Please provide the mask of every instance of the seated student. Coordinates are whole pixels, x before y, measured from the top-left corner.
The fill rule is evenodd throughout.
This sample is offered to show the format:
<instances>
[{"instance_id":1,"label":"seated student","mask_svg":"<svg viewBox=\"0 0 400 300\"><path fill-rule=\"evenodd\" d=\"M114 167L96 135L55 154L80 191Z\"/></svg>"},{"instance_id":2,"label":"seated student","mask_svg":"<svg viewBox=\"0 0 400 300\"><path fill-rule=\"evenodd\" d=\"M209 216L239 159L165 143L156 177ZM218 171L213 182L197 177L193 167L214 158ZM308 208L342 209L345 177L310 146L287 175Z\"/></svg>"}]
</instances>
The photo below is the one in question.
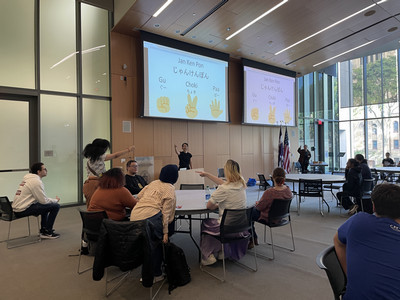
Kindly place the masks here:
<instances>
[{"instance_id":1,"label":"seated student","mask_svg":"<svg viewBox=\"0 0 400 300\"><path fill-rule=\"evenodd\" d=\"M126 165L127 170L127 174L125 174L125 187L130 191L132 195L137 195L147 184L147 183L143 177L137 174L138 170L138 164L136 160L129 160Z\"/></svg>"},{"instance_id":2,"label":"seated student","mask_svg":"<svg viewBox=\"0 0 400 300\"><path fill-rule=\"evenodd\" d=\"M126 208L133 208L136 204L137 200L132 195L124 186L124 174L120 168L113 168L103 173L99 180L99 187L92 196L88 209L88 211L99 211L103 210L106 211L108 218L117 221L125 220L127 216Z\"/></svg>"},{"instance_id":3,"label":"seated student","mask_svg":"<svg viewBox=\"0 0 400 300\"><path fill-rule=\"evenodd\" d=\"M176 203L175 188L173 184L175 184L178 178L178 166L170 164L163 167L160 173L159 179L153 181L148 185L143 188L141 192L137 195L138 203L133 209L130 218L131 221L137 221L147 219L151 222L154 227L153 236L153 248L154 250L152 254L153 260L155 282L159 281L163 279L162 271L161 267L162 263L163 251L161 241L166 244L168 241L169 232L174 227L169 225L174 223Z\"/></svg>"},{"instance_id":4,"label":"seated student","mask_svg":"<svg viewBox=\"0 0 400 300\"><path fill-rule=\"evenodd\" d=\"M386 156L382 161L382 165L385 167L390 166L394 166L395 164L395 163L391 157L390 159L390 153L388 152L384 155Z\"/></svg>"},{"instance_id":5,"label":"seated student","mask_svg":"<svg viewBox=\"0 0 400 300\"><path fill-rule=\"evenodd\" d=\"M226 181L211 174L206 172L197 172L202 177L206 177L219 185L218 189L212 194L210 199L207 203L207 208L211 210L219 209L219 219L211 219L211 218L203 220L201 227L201 232L206 234L202 234L200 245L202 256L201 264L206 265L215 264L216 260L215 254L219 259L222 252L222 247L221 243L210 235L220 235L220 222L225 208L226 209L242 209L246 207L246 183L240 173L240 169L239 164L235 161L230 159L225 163L224 170ZM247 240L239 240L236 242L225 245L224 251L226 258L231 258L235 260L238 260L245 255L248 245ZM244 233L248 235L248 232Z\"/></svg>"},{"instance_id":6,"label":"seated student","mask_svg":"<svg viewBox=\"0 0 400 300\"><path fill-rule=\"evenodd\" d=\"M268 221L268 214L274 199L291 199L293 196L291 191L289 187L285 185L285 172L283 168L278 167L274 169L272 176L274 183L274 187L267 189L263 194L259 201L257 201L252 213L252 220L255 221L261 220ZM254 247L254 244L258 246L258 238L254 226L254 221L252 224L253 228L254 236L250 242L248 248L250 249ZM281 220L275 220L278 222Z\"/></svg>"},{"instance_id":7,"label":"seated student","mask_svg":"<svg viewBox=\"0 0 400 300\"><path fill-rule=\"evenodd\" d=\"M57 239L60 235L54 232L53 227L56 218L60 208L59 203L60 199L57 195L55 199L47 197L44 190L44 185L42 181L43 177L47 176L47 170L44 164L39 162L32 165L29 173L24 176L23 180L20 184L13 201L12 206L14 212L17 217L24 217L32 215L41 215L41 222L40 237L46 239Z\"/></svg>"},{"instance_id":8,"label":"seated student","mask_svg":"<svg viewBox=\"0 0 400 300\"><path fill-rule=\"evenodd\" d=\"M371 197L375 214L373 215L361 212L348 219L338 230L334 237L334 242L336 253L344 271L347 275L347 283L346 292L343 299L369 299L373 300L377 299L398 300L400 295L400 260L399 256L400 242L400 187L393 184L382 184L376 186L372 193Z\"/></svg>"},{"instance_id":9,"label":"seated student","mask_svg":"<svg viewBox=\"0 0 400 300\"><path fill-rule=\"evenodd\" d=\"M367 161L362 154L358 154L355 156L355 160L359 163L359 165L361 168L361 175L362 179L372 179L372 174Z\"/></svg>"},{"instance_id":10,"label":"seated student","mask_svg":"<svg viewBox=\"0 0 400 300\"><path fill-rule=\"evenodd\" d=\"M349 214L353 214L357 212L358 205L352 202L349 196L352 196L357 198L361 196L361 184L362 180L361 173L362 171L357 160L353 159L349 159L346 164L345 175L346 181L343 185L343 191L337 193L337 197L341 204L344 209L349 210Z\"/></svg>"}]
</instances>

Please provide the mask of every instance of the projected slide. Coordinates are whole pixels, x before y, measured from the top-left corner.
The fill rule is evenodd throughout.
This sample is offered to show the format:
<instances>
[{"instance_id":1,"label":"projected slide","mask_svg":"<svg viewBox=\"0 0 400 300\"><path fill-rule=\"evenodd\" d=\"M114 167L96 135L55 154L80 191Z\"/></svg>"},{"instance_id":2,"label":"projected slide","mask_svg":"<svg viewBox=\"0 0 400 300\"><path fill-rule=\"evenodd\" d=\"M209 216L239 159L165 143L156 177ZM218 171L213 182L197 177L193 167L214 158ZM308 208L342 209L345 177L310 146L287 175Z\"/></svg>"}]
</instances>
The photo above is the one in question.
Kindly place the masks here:
<instances>
[{"instance_id":1,"label":"projected slide","mask_svg":"<svg viewBox=\"0 0 400 300\"><path fill-rule=\"evenodd\" d=\"M295 78L290 77L253 68L244 65L244 123L254 124L275 125L281 125L295 126Z\"/></svg>"},{"instance_id":2,"label":"projected slide","mask_svg":"<svg viewBox=\"0 0 400 300\"><path fill-rule=\"evenodd\" d=\"M179 50L150 42L144 41L144 116L196 120L219 121L228 122L227 80L228 62Z\"/></svg>"}]
</instances>

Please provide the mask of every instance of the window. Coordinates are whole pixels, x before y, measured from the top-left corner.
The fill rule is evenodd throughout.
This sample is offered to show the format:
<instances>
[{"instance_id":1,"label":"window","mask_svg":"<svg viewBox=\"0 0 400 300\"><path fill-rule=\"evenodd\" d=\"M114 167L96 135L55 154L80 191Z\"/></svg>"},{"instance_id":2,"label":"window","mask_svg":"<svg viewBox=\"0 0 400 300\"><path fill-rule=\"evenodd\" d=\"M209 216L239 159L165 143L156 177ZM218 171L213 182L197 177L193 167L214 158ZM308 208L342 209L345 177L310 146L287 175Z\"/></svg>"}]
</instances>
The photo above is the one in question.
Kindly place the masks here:
<instances>
[{"instance_id":1,"label":"window","mask_svg":"<svg viewBox=\"0 0 400 300\"><path fill-rule=\"evenodd\" d=\"M398 121L394 121L393 124L393 133L398 133L399 132L398 125Z\"/></svg>"},{"instance_id":2,"label":"window","mask_svg":"<svg viewBox=\"0 0 400 300\"><path fill-rule=\"evenodd\" d=\"M375 150L377 150L378 146L376 145L378 145L377 140L373 140L372 143L372 148Z\"/></svg>"},{"instance_id":3,"label":"window","mask_svg":"<svg viewBox=\"0 0 400 300\"><path fill-rule=\"evenodd\" d=\"M399 140L394 140L394 146L393 144L394 149L399 149Z\"/></svg>"}]
</instances>

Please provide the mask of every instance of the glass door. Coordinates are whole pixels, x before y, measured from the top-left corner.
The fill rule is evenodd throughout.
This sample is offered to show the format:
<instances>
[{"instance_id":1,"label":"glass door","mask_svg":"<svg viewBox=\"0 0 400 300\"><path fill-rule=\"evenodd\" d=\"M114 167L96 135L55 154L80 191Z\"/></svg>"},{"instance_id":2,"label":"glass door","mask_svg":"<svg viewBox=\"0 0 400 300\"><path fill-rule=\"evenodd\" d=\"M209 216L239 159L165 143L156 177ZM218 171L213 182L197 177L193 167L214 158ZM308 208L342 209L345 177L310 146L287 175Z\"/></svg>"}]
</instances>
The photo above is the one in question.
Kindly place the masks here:
<instances>
[{"instance_id":1,"label":"glass door","mask_svg":"<svg viewBox=\"0 0 400 300\"><path fill-rule=\"evenodd\" d=\"M0 99L0 135L1 145L0 168L0 196L7 196L12 201L15 193L22 178L25 174L29 172L30 145L29 136L29 121L30 101L22 101L6 100Z\"/></svg>"}]
</instances>

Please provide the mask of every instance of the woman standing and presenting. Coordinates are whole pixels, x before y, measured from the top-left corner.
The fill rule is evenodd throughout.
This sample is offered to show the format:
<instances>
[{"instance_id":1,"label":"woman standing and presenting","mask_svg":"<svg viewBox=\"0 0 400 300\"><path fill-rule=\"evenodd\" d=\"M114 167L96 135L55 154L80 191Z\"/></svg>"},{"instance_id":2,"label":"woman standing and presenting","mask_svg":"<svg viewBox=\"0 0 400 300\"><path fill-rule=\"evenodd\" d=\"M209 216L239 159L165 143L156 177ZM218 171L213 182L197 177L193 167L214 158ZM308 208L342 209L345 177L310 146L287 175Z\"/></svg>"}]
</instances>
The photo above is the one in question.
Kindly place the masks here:
<instances>
[{"instance_id":1,"label":"woman standing and presenting","mask_svg":"<svg viewBox=\"0 0 400 300\"><path fill-rule=\"evenodd\" d=\"M229 159L224 166L225 181L207 172L198 172L200 176L208 178L219 185L218 189L212 194L210 199L207 203L207 209L214 210L219 209L219 219L205 219L202 223L200 232L208 234L202 234L200 246L202 255L202 259L201 263L204 265L209 265L215 263L216 259L215 254L219 257L222 249L221 243L210 235L218 236L220 233L220 222L225 208L226 209L242 209L246 207L246 183L240 173L240 169L239 165L236 161ZM225 245L224 251L225 255L225 258L231 258L235 260L238 260L245 255L247 248L247 240L238 240L238 241Z\"/></svg>"},{"instance_id":2,"label":"woman standing and presenting","mask_svg":"<svg viewBox=\"0 0 400 300\"><path fill-rule=\"evenodd\" d=\"M130 219L132 221L137 221L147 219L153 224L154 228L153 235L154 251L152 254L154 261L153 260L155 282L163 279L161 267L163 254L161 242L168 243L169 224L173 224L175 214L176 200L174 183L178 180L178 166L170 164L163 167L160 173L159 180L155 180L143 188L137 196L138 201L132 211Z\"/></svg>"},{"instance_id":3,"label":"woman standing and presenting","mask_svg":"<svg viewBox=\"0 0 400 300\"><path fill-rule=\"evenodd\" d=\"M278 167L273 170L272 178L274 183L274 187L267 189L263 194L260 200L256 202L255 208L253 209L252 216L253 221L263 220L267 222L268 220L268 214L274 199L291 199L293 196L291 191L289 187L285 185L285 172L283 168ZM252 224L253 227L254 237L250 242L248 248L250 249L254 247L254 244L258 246L258 241L256 232L254 226L254 221ZM281 220L275 220L278 222Z\"/></svg>"},{"instance_id":4,"label":"woman standing and presenting","mask_svg":"<svg viewBox=\"0 0 400 300\"><path fill-rule=\"evenodd\" d=\"M178 153L177 146L178 145L174 145L175 152L178 156L179 162L179 167L180 169L184 169L186 168L187 170L192 169L192 164L191 160L192 154L188 152L188 143L183 143L182 146L182 151Z\"/></svg>"}]
</instances>

